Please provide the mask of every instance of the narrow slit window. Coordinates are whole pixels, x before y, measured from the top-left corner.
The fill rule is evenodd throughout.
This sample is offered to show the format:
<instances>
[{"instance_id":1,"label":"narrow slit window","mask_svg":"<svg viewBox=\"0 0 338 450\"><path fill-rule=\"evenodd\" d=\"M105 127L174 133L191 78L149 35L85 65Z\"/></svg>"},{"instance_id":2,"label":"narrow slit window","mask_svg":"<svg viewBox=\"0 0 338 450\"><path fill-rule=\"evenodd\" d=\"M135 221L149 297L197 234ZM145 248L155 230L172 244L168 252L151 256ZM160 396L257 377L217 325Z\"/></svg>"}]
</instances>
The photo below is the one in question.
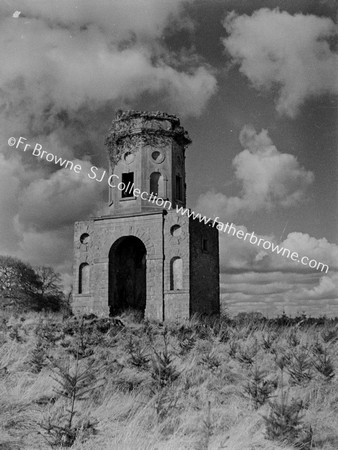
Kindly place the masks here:
<instances>
[{"instance_id":1,"label":"narrow slit window","mask_svg":"<svg viewBox=\"0 0 338 450\"><path fill-rule=\"evenodd\" d=\"M208 240L205 238L203 238L202 241L202 251L204 252L208 252L209 248L208 250Z\"/></svg>"},{"instance_id":2,"label":"narrow slit window","mask_svg":"<svg viewBox=\"0 0 338 450\"><path fill-rule=\"evenodd\" d=\"M183 200L182 185L182 177L178 175L176 175L176 199L181 201Z\"/></svg>"}]
</instances>

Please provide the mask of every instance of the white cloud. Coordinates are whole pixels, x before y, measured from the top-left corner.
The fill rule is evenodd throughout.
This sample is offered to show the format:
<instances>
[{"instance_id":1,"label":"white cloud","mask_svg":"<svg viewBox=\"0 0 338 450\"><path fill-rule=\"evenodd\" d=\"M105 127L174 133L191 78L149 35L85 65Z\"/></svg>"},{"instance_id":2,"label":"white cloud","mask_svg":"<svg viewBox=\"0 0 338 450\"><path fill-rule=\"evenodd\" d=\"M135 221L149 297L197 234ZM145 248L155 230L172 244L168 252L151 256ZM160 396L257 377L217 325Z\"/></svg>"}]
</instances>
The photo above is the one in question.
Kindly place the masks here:
<instances>
[{"instance_id":1,"label":"white cloud","mask_svg":"<svg viewBox=\"0 0 338 450\"><path fill-rule=\"evenodd\" d=\"M325 276L321 277L318 284L313 287L309 289L305 288L300 291L300 292L295 295L296 299L308 300L312 300L331 299L335 299L337 302L337 308L338 306L338 283L337 285L338 279L337 274L331 276Z\"/></svg>"},{"instance_id":2,"label":"white cloud","mask_svg":"<svg viewBox=\"0 0 338 450\"><path fill-rule=\"evenodd\" d=\"M328 242L326 238L317 239L308 235L309 234L298 232L291 232L281 244L284 247L297 252L302 256L306 256L310 259L315 259L316 261L326 263L333 270L338 270L338 245Z\"/></svg>"},{"instance_id":3,"label":"white cloud","mask_svg":"<svg viewBox=\"0 0 338 450\"><path fill-rule=\"evenodd\" d=\"M293 261L289 256L289 252L281 253L274 252L262 248L262 240L260 246L250 243L248 239L244 240L230 234L221 231L219 235L220 241L220 253L221 271L224 273L241 273L253 271L262 273L275 272L277 271L287 273L318 273L322 275L326 274L326 269L321 273L321 266L317 272L315 268L311 268L307 265ZM317 239L304 233L296 232L289 233L287 237L284 241L280 242L273 236L264 236L254 232L255 237L264 239L284 249L288 249L290 253L297 252L300 260L304 255L310 259L304 261L304 263L313 259L329 266L329 273L338 271L338 245L329 242L324 238ZM244 234L253 232L245 227L236 225L236 230L242 230Z\"/></svg>"},{"instance_id":4,"label":"white cloud","mask_svg":"<svg viewBox=\"0 0 338 450\"><path fill-rule=\"evenodd\" d=\"M107 183L103 181L99 183L91 179L87 175L90 171L91 165L87 162L73 160L74 165L78 164L82 167L81 172L77 174L73 171L65 168L54 173L46 179L38 178L31 182L19 197L19 210L17 218L18 223L23 224L25 229L44 230L55 230L68 225L72 225L76 220L80 220L86 217L90 214L95 214L95 209L98 210L102 207L101 194L104 190L107 190Z\"/></svg>"},{"instance_id":5,"label":"white cloud","mask_svg":"<svg viewBox=\"0 0 338 450\"><path fill-rule=\"evenodd\" d=\"M304 194L313 181L314 177L312 172L304 170L293 155L279 152L268 135L267 130L263 130L258 134L252 126L246 124L241 131L239 138L244 150L235 157L232 163L236 179L241 184L241 195L234 197L229 197L221 193L208 192L200 196L196 209L203 212L203 214L218 215L232 221L240 213L247 213L262 210L268 210L275 207L291 207L296 205L304 199Z\"/></svg>"},{"instance_id":6,"label":"white cloud","mask_svg":"<svg viewBox=\"0 0 338 450\"><path fill-rule=\"evenodd\" d=\"M337 27L331 18L299 14L292 15L285 11L271 10L264 8L254 12L251 16L232 13L227 16L224 25L229 36L222 40L234 63L239 64L240 70L251 82L256 89L263 90L272 90L277 86L279 95L276 104L276 108L279 113L294 117L306 99L324 94L338 94L338 56L330 46L330 41L337 33Z\"/></svg>"}]
</instances>

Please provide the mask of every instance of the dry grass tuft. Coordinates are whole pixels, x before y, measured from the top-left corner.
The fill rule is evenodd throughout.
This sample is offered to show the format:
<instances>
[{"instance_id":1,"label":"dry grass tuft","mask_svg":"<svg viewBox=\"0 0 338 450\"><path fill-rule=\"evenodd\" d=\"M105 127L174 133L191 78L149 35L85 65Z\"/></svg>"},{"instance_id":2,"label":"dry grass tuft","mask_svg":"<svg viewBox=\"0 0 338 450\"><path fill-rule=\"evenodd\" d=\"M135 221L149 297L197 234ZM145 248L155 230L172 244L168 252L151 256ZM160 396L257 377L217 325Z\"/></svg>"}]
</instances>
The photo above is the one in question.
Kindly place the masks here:
<instances>
[{"instance_id":1,"label":"dry grass tuft","mask_svg":"<svg viewBox=\"0 0 338 450\"><path fill-rule=\"evenodd\" d=\"M30 450L71 447L76 450L217 450L272 450L296 448L334 450L338 449L338 328L335 320L303 320L300 324L284 316L279 321L244 317L239 320L222 319L210 321L195 318L187 323L162 325L142 320L139 314L123 313L118 321L90 316L77 320L49 314L3 315L0 319L0 448Z\"/></svg>"}]
</instances>

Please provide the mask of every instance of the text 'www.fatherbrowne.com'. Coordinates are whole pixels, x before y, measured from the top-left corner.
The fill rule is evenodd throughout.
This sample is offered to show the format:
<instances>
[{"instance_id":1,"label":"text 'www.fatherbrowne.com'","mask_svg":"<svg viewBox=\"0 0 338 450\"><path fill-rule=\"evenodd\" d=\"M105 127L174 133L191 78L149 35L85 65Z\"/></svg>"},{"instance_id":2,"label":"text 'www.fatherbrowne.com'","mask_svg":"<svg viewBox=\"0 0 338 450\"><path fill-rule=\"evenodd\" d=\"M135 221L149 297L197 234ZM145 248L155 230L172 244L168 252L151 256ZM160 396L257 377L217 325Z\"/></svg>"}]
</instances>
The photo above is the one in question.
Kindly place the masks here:
<instances>
[{"instance_id":1,"label":"text 'www.fatherbrowne.com'","mask_svg":"<svg viewBox=\"0 0 338 450\"><path fill-rule=\"evenodd\" d=\"M293 261L317 270L323 272L328 273L329 269L329 266L314 259L311 259L306 256L301 257L297 252L293 252L288 248L281 246L263 238L260 238L253 233L255 232L246 233L241 229L237 229L233 223L223 223L218 221L218 217L212 219L190 210L191 209L176 206L176 211L182 215L185 215L191 217L195 220L197 219L201 222L211 225L220 231L236 237L244 241L247 240L250 244L260 246L265 250L269 250L273 253L289 258Z\"/></svg>"}]
</instances>

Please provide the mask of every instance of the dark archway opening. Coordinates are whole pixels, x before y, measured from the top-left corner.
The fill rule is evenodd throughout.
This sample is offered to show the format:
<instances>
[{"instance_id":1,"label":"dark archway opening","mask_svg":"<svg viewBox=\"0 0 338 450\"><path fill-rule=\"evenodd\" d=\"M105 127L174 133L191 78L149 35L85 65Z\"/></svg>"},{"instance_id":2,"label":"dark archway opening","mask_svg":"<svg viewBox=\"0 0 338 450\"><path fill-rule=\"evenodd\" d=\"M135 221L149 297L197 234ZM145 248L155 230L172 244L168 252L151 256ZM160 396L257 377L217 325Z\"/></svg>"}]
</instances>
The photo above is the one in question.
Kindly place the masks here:
<instances>
[{"instance_id":1,"label":"dark archway opening","mask_svg":"<svg viewBox=\"0 0 338 450\"><path fill-rule=\"evenodd\" d=\"M109 303L110 315L116 315L128 309L140 311L144 314L146 303L146 249L141 240L133 236L119 238L112 246L109 253Z\"/></svg>"}]
</instances>

